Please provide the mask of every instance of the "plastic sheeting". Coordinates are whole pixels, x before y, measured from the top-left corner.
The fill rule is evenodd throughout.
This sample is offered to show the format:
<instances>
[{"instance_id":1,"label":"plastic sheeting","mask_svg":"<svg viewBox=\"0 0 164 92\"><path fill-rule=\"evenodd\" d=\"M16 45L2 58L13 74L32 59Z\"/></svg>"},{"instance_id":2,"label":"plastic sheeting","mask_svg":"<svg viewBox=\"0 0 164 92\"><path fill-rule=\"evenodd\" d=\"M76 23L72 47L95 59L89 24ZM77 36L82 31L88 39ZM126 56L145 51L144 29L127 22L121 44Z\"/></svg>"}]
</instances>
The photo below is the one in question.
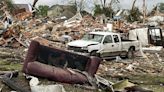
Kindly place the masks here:
<instances>
[{"instance_id":1,"label":"plastic sheeting","mask_svg":"<svg viewBox=\"0 0 164 92\"><path fill-rule=\"evenodd\" d=\"M38 86L39 82L38 78L31 76L32 79L30 80L29 85L30 83L31 92L66 92L63 86L63 85L58 84L54 85L39 85Z\"/></svg>"},{"instance_id":2,"label":"plastic sheeting","mask_svg":"<svg viewBox=\"0 0 164 92\"><path fill-rule=\"evenodd\" d=\"M148 45L148 33L147 35L148 28L141 28L137 29L131 30L129 32L129 40L139 40L141 42L142 46L144 46Z\"/></svg>"}]
</instances>

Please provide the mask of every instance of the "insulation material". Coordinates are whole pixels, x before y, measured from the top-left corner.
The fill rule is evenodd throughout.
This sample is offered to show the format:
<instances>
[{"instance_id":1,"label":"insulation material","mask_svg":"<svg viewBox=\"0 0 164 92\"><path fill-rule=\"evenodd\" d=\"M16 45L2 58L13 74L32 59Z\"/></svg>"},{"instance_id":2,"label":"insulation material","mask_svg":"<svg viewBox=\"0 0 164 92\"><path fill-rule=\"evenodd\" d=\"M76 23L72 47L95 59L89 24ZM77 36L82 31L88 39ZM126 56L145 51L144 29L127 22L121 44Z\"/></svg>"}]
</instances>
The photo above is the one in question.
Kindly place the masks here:
<instances>
[{"instance_id":1,"label":"insulation material","mask_svg":"<svg viewBox=\"0 0 164 92\"><path fill-rule=\"evenodd\" d=\"M63 86L63 85L58 84L54 85L39 85L39 81L38 78L34 77L35 76L30 76L31 78L30 82L29 82L31 90L31 92L66 92Z\"/></svg>"}]
</instances>

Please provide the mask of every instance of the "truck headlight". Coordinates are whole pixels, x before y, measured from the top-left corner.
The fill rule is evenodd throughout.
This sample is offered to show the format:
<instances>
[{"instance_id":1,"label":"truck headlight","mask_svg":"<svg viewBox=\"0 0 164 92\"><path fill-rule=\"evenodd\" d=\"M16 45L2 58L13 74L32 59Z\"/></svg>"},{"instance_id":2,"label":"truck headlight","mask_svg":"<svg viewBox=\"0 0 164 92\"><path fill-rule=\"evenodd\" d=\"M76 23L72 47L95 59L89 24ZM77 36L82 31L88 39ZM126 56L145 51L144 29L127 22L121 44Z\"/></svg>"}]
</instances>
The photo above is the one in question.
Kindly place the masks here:
<instances>
[{"instance_id":1,"label":"truck headlight","mask_svg":"<svg viewBox=\"0 0 164 92\"><path fill-rule=\"evenodd\" d=\"M66 48L69 48L68 44L66 44Z\"/></svg>"},{"instance_id":2,"label":"truck headlight","mask_svg":"<svg viewBox=\"0 0 164 92\"><path fill-rule=\"evenodd\" d=\"M80 48L84 50L88 50L88 49L87 45L86 47L85 47Z\"/></svg>"}]
</instances>

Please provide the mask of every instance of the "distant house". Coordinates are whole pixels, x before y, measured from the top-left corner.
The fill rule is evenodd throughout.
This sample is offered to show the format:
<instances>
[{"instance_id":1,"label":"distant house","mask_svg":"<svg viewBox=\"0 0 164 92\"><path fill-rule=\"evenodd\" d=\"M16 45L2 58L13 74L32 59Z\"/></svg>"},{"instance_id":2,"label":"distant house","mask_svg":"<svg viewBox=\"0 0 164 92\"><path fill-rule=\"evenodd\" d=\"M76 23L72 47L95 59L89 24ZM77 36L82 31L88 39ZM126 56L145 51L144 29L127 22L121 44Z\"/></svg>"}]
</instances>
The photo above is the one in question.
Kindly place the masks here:
<instances>
[{"instance_id":1,"label":"distant house","mask_svg":"<svg viewBox=\"0 0 164 92\"><path fill-rule=\"evenodd\" d=\"M13 4L14 8L14 11L11 12L13 13L11 14L16 15L20 13L27 12L32 12L32 8L30 4Z\"/></svg>"},{"instance_id":2,"label":"distant house","mask_svg":"<svg viewBox=\"0 0 164 92\"><path fill-rule=\"evenodd\" d=\"M103 24L107 22L108 20L108 18L104 15L106 14L101 14L96 16L96 21L97 21L101 24Z\"/></svg>"},{"instance_id":3,"label":"distant house","mask_svg":"<svg viewBox=\"0 0 164 92\"><path fill-rule=\"evenodd\" d=\"M122 9L124 10L120 10L115 14L117 15L113 16L113 19L116 20L126 20L126 18L130 13L130 11L126 9Z\"/></svg>"},{"instance_id":4,"label":"distant house","mask_svg":"<svg viewBox=\"0 0 164 92\"><path fill-rule=\"evenodd\" d=\"M68 19L75 15L76 14L76 10L73 6L67 5L54 5L49 9L48 14L48 16L54 18L63 17L64 16Z\"/></svg>"},{"instance_id":5,"label":"distant house","mask_svg":"<svg viewBox=\"0 0 164 92\"><path fill-rule=\"evenodd\" d=\"M25 9L26 12L32 12L32 8L30 4L14 4L14 8L17 9Z\"/></svg>"}]
</instances>

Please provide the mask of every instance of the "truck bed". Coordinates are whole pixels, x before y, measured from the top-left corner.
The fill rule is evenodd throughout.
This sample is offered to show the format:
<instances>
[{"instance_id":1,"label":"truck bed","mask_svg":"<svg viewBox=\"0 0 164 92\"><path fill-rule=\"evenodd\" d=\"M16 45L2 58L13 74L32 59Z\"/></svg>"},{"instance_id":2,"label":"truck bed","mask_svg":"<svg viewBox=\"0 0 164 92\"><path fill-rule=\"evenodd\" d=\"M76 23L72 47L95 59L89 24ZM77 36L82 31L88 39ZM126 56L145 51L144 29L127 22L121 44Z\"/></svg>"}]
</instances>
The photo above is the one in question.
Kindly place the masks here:
<instances>
[{"instance_id":1,"label":"truck bed","mask_svg":"<svg viewBox=\"0 0 164 92\"><path fill-rule=\"evenodd\" d=\"M125 51L123 50L127 50L132 46L136 47L135 48L135 50L139 50L139 42L138 41L130 40L125 40L127 41L122 41L122 50Z\"/></svg>"},{"instance_id":2,"label":"truck bed","mask_svg":"<svg viewBox=\"0 0 164 92\"><path fill-rule=\"evenodd\" d=\"M131 42L136 40L131 40L125 39L121 39L122 42L129 42L130 41Z\"/></svg>"}]
</instances>

